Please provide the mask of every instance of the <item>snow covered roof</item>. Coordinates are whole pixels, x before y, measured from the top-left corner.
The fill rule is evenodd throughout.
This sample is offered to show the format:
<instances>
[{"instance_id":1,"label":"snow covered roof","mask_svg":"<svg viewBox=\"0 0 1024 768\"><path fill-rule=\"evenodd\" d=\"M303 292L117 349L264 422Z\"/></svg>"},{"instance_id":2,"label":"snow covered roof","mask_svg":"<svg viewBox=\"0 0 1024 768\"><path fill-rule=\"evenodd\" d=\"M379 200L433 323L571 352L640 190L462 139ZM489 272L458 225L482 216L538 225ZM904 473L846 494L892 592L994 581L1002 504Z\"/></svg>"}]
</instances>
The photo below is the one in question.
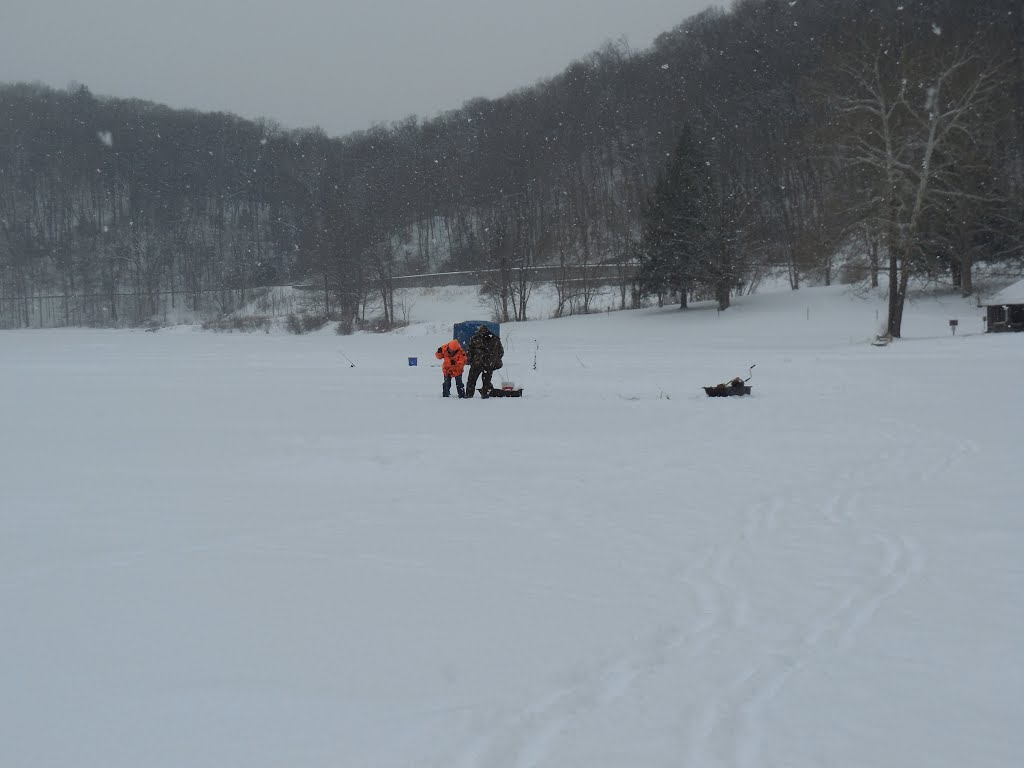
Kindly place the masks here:
<instances>
[{"instance_id":1,"label":"snow covered roof","mask_svg":"<svg viewBox=\"0 0 1024 768\"><path fill-rule=\"evenodd\" d=\"M1010 285L983 302L983 306L1005 305L1024 304L1024 279Z\"/></svg>"}]
</instances>

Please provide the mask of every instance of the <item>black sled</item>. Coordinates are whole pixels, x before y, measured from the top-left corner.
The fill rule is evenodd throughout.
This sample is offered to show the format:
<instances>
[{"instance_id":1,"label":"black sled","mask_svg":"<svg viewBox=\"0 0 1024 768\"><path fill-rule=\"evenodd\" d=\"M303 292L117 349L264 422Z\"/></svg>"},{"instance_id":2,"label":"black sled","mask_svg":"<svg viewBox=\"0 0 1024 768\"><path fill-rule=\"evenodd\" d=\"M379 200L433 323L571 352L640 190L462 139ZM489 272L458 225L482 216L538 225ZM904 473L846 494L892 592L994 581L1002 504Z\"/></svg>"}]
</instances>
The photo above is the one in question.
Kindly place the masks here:
<instances>
[{"instance_id":1,"label":"black sled","mask_svg":"<svg viewBox=\"0 0 1024 768\"><path fill-rule=\"evenodd\" d=\"M751 395L752 387L745 383L752 378L752 370L755 365L750 366L748 378L744 379L737 377L725 383L721 383L717 385L703 387L708 397L725 397Z\"/></svg>"},{"instance_id":2,"label":"black sled","mask_svg":"<svg viewBox=\"0 0 1024 768\"><path fill-rule=\"evenodd\" d=\"M488 398L495 397L521 397L523 393L523 388L511 389L505 389L495 388L490 391L487 396Z\"/></svg>"}]
</instances>

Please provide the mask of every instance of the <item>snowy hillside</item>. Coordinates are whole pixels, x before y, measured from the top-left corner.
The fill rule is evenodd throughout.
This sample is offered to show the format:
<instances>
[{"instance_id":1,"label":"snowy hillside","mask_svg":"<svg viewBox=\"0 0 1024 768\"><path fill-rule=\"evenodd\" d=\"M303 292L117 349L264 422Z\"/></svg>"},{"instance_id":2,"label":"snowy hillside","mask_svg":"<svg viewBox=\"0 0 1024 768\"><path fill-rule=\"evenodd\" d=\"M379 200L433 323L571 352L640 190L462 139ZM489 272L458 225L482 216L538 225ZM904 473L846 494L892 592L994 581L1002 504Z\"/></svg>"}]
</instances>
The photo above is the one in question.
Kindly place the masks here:
<instances>
[{"instance_id":1,"label":"snowy hillside","mask_svg":"<svg viewBox=\"0 0 1024 768\"><path fill-rule=\"evenodd\" d=\"M1019 713L1024 682L1024 525L1020 468L1024 335L981 335L981 311L964 300L919 298L907 306L904 341L873 348L884 301L830 288L755 295L720 314L711 307L650 309L503 325L507 376L526 389L522 400L442 400L434 350L457 320L483 317L472 294L418 295L411 327L388 335L211 334L185 328L156 332L65 330L0 333L0 599L1 765L199 768L294 766L373 768L795 768L846 767L1008 768L1024 765ZM700 387L743 374L756 362L750 398L708 399Z\"/></svg>"}]
</instances>

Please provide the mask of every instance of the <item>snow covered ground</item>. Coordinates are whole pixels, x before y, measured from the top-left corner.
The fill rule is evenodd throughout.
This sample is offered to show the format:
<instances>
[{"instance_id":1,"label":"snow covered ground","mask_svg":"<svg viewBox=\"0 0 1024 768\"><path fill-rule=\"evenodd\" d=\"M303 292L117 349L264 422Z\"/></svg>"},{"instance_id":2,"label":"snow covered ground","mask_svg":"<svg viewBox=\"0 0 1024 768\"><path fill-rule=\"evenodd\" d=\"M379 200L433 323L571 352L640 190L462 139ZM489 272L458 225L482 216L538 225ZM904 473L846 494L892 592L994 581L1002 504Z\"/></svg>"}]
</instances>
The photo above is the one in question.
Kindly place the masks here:
<instances>
[{"instance_id":1,"label":"snow covered ground","mask_svg":"<svg viewBox=\"0 0 1024 768\"><path fill-rule=\"evenodd\" d=\"M423 294L412 314L420 323L390 335L210 334L187 329L146 332L67 330L0 333L0 765L201 768L292 766L375 768L847 767L1008 768L1024 765L1020 712L1024 687L1024 485L1020 474L1024 335L981 336L981 311L958 299L922 299L908 307L903 342L872 348L881 301L834 288L749 296L721 316L712 308L645 310L503 326L508 376L526 389L522 400L442 401L433 352L455 321L481 316L470 295ZM755 363L752 398L708 399L699 388L746 372Z\"/></svg>"}]
</instances>

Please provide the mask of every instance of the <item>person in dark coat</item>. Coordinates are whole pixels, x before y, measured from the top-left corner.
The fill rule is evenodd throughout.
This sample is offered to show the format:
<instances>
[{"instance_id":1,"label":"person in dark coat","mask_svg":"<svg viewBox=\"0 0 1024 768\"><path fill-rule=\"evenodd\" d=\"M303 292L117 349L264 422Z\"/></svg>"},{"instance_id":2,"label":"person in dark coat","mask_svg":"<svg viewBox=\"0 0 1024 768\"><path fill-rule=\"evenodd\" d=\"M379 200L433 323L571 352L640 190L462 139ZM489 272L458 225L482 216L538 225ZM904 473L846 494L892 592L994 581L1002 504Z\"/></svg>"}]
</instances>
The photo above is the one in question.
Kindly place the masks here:
<instances>
[{"instance_id":1,"label":"person in dark coat","mask_svg":"<svg viewBox=\"0 0 1024 768\"><path fill-rule=\"evenodd\" d=\"M470 370L467 383L466 398L472 398L476 389L477 380L482 377L482 384L480 390L481 398L488 398L493 389L492 382L492 373L501 368L504 350L500 340L486 325L481 325L477 332L469 340L468 359Z\"/></svg>"}]
</instances>

